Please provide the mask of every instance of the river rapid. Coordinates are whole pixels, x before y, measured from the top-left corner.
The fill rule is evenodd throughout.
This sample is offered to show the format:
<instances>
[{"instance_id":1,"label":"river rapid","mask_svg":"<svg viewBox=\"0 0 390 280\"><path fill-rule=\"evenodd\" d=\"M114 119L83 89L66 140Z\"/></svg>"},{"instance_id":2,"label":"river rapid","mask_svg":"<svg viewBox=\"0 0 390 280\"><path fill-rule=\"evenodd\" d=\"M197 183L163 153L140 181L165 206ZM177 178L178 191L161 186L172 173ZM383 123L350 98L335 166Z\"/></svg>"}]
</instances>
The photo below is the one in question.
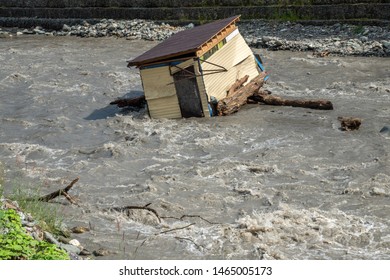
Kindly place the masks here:
<instances>
[{"instance_id":1,"label":"river rapid","mask_svg":"<svg viewBox=\"0 0 390 280\"><path fill-rule=\"evenodd\" d=\"M126 68L126 61L153 47L157 42L108 38L44 37L32 35L0 40L0 159L5 167L6 176L5 193L11 193L18 185L42 195L64 187L77 177L81 178L70 191L79 201L79 206L69 204L63 196L55 200L68 228L76 226L91 227L89 232L72 236L91 252L103 248L110 253L97 259L390 259L390 133L380 132L385 125L390 126L390 58L366 57L317 57L308 52L273 52L257 49L271 78L265 87L277 95L294 98L318 98L333 101L334 111L327 111L260 105L246 105L238 113L226 117L154 120L149 118L145 109L137 110L119 109L109 103L119 97L142 93L142 87L138 70ZM362 118L362 125L358 131L340 131L339 116ZM110 209L117 207L147 205L156 212L145 209L131 209L122 213Z\"/></svg>"}]
</instances>

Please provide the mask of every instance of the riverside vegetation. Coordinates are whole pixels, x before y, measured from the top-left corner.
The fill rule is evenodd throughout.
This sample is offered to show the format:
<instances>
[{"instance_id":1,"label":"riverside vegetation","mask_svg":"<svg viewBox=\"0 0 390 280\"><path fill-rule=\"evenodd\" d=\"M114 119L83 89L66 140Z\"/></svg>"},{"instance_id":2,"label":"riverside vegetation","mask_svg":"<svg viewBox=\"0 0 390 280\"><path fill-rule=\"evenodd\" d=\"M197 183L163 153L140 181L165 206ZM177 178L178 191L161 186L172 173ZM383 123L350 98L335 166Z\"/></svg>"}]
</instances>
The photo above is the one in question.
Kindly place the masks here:
<instances>
[{"instance_id":1,"label":"riverside vegetation","mask_svg":"<svg viewBox=\"0 0 390 280\"><path fill-rule=\"evenodd\" d=\"M19 214L13 209L7 209L5 210L0 210L0 259L3 260L68 260L69 258L68 254L63 250L54 245L43 240L41 241L35 239L31 236L27 234L21 222Z\"/></svg>"},{"instance_id":2,"label":"riverside vegetation","mask_svg":"<svg viewBox=\"0 0 390 280\"><path fill-rule=\"evenodd\" d=\"M42 237L44 231L50 231L57 234L61 231L60 224L60 220L52 210L46 205L34 200L29 200L20 190L11 198L19 200L19 203L3 198L4 169L0 161L0 260L68 260L70 258L67 252L57 246L46 241ZM36 220L31 217L33 215Z\"/></svg>"}]
</instances>

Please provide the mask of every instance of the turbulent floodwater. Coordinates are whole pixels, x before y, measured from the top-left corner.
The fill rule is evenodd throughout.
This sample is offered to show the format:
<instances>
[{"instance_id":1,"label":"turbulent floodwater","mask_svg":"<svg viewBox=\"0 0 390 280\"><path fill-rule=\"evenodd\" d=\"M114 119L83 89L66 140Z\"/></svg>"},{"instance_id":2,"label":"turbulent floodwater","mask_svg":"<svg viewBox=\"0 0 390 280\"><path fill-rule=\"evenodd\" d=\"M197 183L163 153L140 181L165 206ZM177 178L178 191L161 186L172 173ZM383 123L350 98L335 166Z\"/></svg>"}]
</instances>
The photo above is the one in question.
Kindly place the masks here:
<instances>
[{"instance_id":1,"label":"turbulent floodwater","mask_svg":"<svg viewBox=\"0 0 390 280\"><path fill-rule=\"evenodd\" d=\"M104 248L111 251L107 259L390 259L390 136L379 132L386 125L390 125L390 58L338 57L317 58L308 53L254 51L260 53L271 76L267 88L277 95L298 98L323 98L333 101L335 111L320 111L298 108L249 105L233 116L198 119L154 120L149 118L145 110L135 111L121 110L108 104L117 98L143 91L137 69L126 69L126 61L149 49L156 43L108 38L94 39L25 36L0 41L0 158L6 169L6 193L22 182L27 187L45 194L64 187L77 176L81 179L70 192L79 199L80 207L68 204L63 197L56 200L68 226L91 226L90 232L74 236L90 251ZM344 132L339 129L338 116L362 117L363 123L358 131ZM149 205L159 216L148 210L131 210L126 213L106 210L113 207Z\"/></svg>"}]
</instances>

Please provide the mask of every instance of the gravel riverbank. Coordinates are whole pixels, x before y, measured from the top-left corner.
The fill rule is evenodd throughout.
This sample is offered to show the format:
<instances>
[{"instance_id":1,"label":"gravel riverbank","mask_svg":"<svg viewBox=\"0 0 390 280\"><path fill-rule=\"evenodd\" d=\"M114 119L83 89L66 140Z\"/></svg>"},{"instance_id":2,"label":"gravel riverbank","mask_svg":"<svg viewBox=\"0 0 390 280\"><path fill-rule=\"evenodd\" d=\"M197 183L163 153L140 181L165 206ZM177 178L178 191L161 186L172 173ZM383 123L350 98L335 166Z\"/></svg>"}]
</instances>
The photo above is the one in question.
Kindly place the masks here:
<instances>
[{"instance_id":1,"label":"gravel riverbank","mask_svg":"<svg viewBox=\"0 0 390 280\"><path fill-rule=\"evenodd\" d=\"M239 23L239 28L250 46L256 48L263 48L276 51L279 50L323 52L334 55L343 56L353 55L358 56L390 56L390 26L368 26L344 24L339 23L332 25L319 26L315 25L303 25L299 23L289 22L276 22L256 20L257 21L247 21ZM44 29L38 26L30 29L0 29L0 38L10 38L17 36L36 34L50 36L106 37L110 36L132 40L136 40L140 39L152 41L163 41L175 33L195 26L192 23L185 26L172 26L166 23L156 23L151 21L141 20L110 20L104 19L97 23L91 24L86 21L79 25L69 26L65 24L61 30L53 31Z\"/></svg>"}]
</instances>

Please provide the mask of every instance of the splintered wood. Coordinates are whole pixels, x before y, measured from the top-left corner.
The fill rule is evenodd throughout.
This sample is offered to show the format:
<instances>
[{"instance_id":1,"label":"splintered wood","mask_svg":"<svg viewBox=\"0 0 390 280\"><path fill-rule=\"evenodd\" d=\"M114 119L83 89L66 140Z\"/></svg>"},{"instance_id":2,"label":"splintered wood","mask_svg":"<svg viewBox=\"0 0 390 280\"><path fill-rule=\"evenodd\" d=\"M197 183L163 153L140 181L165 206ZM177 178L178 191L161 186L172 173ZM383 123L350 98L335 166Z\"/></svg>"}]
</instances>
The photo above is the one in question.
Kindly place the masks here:
<instances>
[{"instance_id":1,"label":"splintered wood","mask_svg":"<svg viewBox=\"0 0 390 280\"><path fill-rule=\"evenodd\" d=\"M218 114L221 116L225 115L229 115L238 111L241 107L247 103L248 98L256 92L264 85L265 81L264 79L268 75L264 72L262 72L248 83L248 84L243 87L239 87L235 92L229 94L226 98L220 100L217 105Z\"/></svg>"}]
</instances>

